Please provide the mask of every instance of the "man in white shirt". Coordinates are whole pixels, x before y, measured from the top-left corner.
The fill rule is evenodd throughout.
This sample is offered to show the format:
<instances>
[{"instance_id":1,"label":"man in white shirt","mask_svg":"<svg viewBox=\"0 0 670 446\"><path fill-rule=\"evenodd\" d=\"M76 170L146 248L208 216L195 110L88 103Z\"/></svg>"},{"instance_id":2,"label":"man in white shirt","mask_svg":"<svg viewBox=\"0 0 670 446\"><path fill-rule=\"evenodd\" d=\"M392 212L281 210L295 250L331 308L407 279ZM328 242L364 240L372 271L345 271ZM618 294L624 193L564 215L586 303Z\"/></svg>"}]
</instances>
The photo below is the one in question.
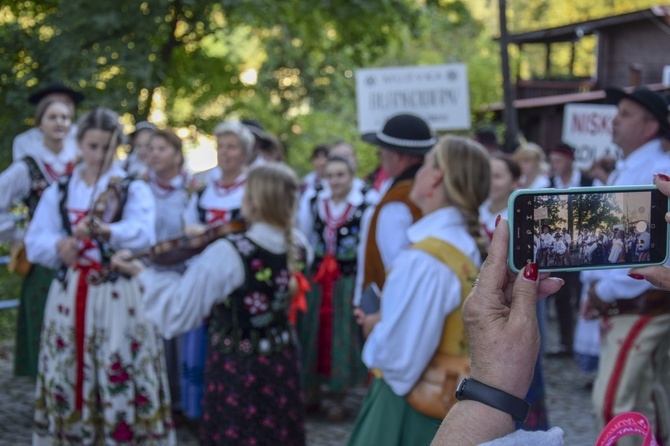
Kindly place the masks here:
<instances>
[{"instance_id":1,"label":"man in white shirt","mask_svg":"<svg viewBox=\"0 0 670 446\"><path fill-rule=\"evenodd\" d=\"M75 107L84 100L84 95L60 83L53 83L35 92L28 97L28 102L34 105L38 105L42 101L48 99L55 99L63 101L70 106L74 118ZM42 133L36 126L15 137L12 146L12 151L13 161L18 161L28 155L31 155L33 151L43 146L43 137ZM63 144L76 146L76 136L77 126L73 124Z\"/></svg>"},{"instance_id":2,"label":"man in white shirt","mask_svg":"<svg viewBox=\"0 0 670 446\"><path fill-rule=\"evenodd\" d=\"M649 419L653 431L665 433L658 440L666 445L670 440L670 414L664 413L670 392L670 368L668 363L670 346L670 293L656 289L648 282L629 277L625 269L592 271L582 278L589 287L586 316L601 317L601 351L599 368L593 391L594 412L600 429L616 415L629 411L640 412ZM613 142L621 147L624 157L610 175L600 172L600 180L609 185L632 185L651 184L655 172L670 172L670 155L664 152L659 137L670 133L667 104L661 95L640 86L630 93L617 89L607 89L608 99L618 104L618 112L613 121ZM622 445L635 444L622 439L617 444Z\"/></svg>"},{"instance_id":3,"label":"man in white shirt","mask_svg":"<svg viewBox=\"0 0 670 446\"><path fill-rule=\"evenodd\" d=\"M416 173L423 163L423 157L437 141L427 122L417 116L409 114L399 114L390 118L379 132L362 135L364 140L381 148L381 164L392 178L373 212L367 216L363 226L359 247L359 263L354 301L354 305L358 306L362 289L375 282L379 288L383 288L387 272L397 255L409 245L407 229L422 216L417 206L410 201L409 195Z\"/></svg>"}]
</instances>

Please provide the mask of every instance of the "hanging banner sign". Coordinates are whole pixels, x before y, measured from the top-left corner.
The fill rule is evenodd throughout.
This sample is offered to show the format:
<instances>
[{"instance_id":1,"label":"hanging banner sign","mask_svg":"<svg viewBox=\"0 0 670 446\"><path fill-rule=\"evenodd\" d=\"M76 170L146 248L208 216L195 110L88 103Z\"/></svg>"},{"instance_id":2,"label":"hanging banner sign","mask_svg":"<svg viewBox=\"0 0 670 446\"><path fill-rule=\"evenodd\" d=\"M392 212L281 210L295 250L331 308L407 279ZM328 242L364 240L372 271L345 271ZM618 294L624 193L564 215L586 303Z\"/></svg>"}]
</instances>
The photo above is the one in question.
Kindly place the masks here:
<instances>
[{"instance_id":1,"label":"hanging banner sign","mask_svg":"<svg viewBox=\"0 0 670 446\"><path fill-rule=\"evenodd\" d=\"M605 157L620 159L622 155L621 149L612 142L612 122L617 113L617 107L613 105L589 104L566 104L564 110L563 121L562 140L575 148L575 163L578 168L584 170L589 169L595 160Z\"/></svg>"},{"instance_id":2,"label":"hanging banner sign","mask_svg":"<svg viewBox=\"0 0 670 446\"><path fill-rule=\"evenodd\" d=\"M466 64L447 64L433 66L397 67L362 69L356 70L356 91L358 126L360 133L376 132L380 130L388 118L399 113L413 113L427 120L433 130L458 130L469 129L471 125L469 94Z\"/></svg>"}]
</instances>

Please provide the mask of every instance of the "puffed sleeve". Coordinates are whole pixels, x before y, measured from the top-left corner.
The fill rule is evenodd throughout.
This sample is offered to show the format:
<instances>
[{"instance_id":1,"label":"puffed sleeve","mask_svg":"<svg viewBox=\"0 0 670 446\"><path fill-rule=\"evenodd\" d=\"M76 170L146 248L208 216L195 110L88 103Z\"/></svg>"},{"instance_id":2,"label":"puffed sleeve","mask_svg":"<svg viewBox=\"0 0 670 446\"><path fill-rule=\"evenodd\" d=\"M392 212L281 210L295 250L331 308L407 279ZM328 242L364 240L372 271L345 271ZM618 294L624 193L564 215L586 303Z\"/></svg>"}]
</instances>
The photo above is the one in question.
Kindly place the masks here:
<instances>
[{"instance_id":1,"label":"puffed sleeve","mask_svg":"<svg viewBox=\"0 0 670 446\"><path fill-rule=\"evenodd\" d=\"M222 239L211 245L191 263L183 275L173 272L160 272L150 269L143 271L138 277L144 289L143 297L145 316L155 324L162 335L168 339L197 327L210 314L212 307L216 304L224 302L231 292L238 288L244 283L245 275L244 267L238 252L228 240Z\"/></svg>"},{"instance_id":2,"label":"puffed sleeve","mask_svg":"<svg viewBox=\"0 0 670 446\"><path fill-rule=\"evenodd\" d=\"M14 230L14 220L9 214L9 209L15 200L26 198L29 194L31 184L29 170L27 164L23 162L16 162L11 165L4 171L0 175L0 240L9 240L13 238Z\"/></svg>"},{"instance_id":3,"label":"puffed sleeve","mask_svg":"<svg viewBox=\"0 0 670 446\"><path fill-rule=\"evenodd\" d=\"M57 242L62 238L68 236L62 225L62 220L59 209L59 187L57 181L48 187L44 192L37 206L36 210L25 237L24 241L28 260L32 263L36 263L52 269L58 268L61 264L61 260L58 254L56 246Z\"/></svg>"},{"instance_id":4,"label":"puffed sleeve","mask_svg":"<svg viewBox=\"0 0 670 446\"><path fill-rule=\"evenodd\" d=\"M148 249L155 244L155 224L156 214L154 198L148 185L142 181L133 181L129 187L127 200L124 207L121 220L109 225L111 234L110 239L110 245L114 250L125 249L129 249L136 252Z\"/></svg>"}]
</instances>

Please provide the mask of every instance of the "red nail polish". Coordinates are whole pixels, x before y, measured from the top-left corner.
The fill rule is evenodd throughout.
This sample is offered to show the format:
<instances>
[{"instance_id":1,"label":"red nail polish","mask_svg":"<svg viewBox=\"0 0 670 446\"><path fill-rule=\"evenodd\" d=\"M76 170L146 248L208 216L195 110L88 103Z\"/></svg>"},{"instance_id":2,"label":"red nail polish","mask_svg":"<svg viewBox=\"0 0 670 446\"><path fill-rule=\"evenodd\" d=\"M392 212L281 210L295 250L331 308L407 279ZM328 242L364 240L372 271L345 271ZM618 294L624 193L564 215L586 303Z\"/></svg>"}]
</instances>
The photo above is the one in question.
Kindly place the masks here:
<instances>
[{"instance_id":1,"label":"red nail polish","mask_svg":"<svg viewBox=\"0 0 670 446\"><path fill-rule=\"evenodd\" d=\"M632 273L628 274L628 276L636 280L643 280L646 278L643 275L634 273Z\"/></svg>"},{"instance_id":2,"label":"red nail polish","mask_svg":"<svg viewBox=\"0 0 670 446\"><path fill-rule=\"evenodd\" d=\"M524 269L524 278L528 280L533 282L537 281L539 272L537 264L531 262L526 265Z\"/></svg>"},{"instance_id":3,"label":"red nail polish","mask_svg":"<svg viewBox=\"0 0 670 446\"><path fill-rule=\"evenodd\" d=\"M657 177L661 179L662 181L666 182L670 182L670 176L667 175L662 173L656 173Z\"/></svg>"},{"instance_id":4,"label":"red nail polish","mask_svg":"<svg viewBox=\"0 0 670 446\"><path fill-rule=\"evenodd\" d=\"M495 223L495 227L497 227L501 220L501 215L499 214L496 218Z\"/></svg>"}]
</instances>

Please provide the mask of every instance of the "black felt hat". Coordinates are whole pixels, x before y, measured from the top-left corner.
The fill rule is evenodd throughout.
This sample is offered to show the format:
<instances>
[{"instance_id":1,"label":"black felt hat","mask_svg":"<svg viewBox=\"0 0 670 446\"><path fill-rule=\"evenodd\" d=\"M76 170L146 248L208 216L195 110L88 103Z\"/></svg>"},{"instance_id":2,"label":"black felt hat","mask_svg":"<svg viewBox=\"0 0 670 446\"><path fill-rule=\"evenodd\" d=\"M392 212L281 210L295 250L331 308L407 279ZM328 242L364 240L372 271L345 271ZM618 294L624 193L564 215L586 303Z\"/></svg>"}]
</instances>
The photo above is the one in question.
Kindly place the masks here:
<instances>
[{"instance_id":1,"label":"black felt hat","mask_svg":"<svg viewBox=\"0 0 670 446\"><path fill-rule=\"evenodd\" d=\"M274 143L270 136L265 132L263 126L258 121L251 119L242 119L241 122L243 124L252 132L254 136L262 142L262 147L265 149L270 148Z\"/></svg>"},{"instance_id":2,"label":"black felt hat","mask_svg":"<svg viewBox=\"0 0 670 446\"><path fill-rule=\"evenodd\" d=\"M670 124L668 121L669 105L664 96L645 87L637 87L629 93L620 88L606 88L607 101L617 105L623 99L628 99L638 104L644 108L656 119L659 124L659 134L664 135L670 134Z\"/></svg>"},{"instance_id":3,"label":"black felt hat","mask_svg":"<svg viewBox=\"0 0 670 446\"><path fill-rule=\"evenodd\" d=\"M67 95L71 98L75 105L80 103L86 98L83 94L61 83L54 83L42 88L31 94L28 98L29 103L33 104L37 104L45 97L50 94L55 93L62 93Z\"/></svg>"},{"instance_id":4,"label":"black felt hat","mask_svg":"<svg viewBox=\"0 0 670 446\"><path fill-rule=\"evenodd\" d=\"M437 143L437 138L433 135L429 126L426 121L416 115L408 114L398 114L387 120L382 130L374 133L367 133L362 136L363 140L390 150L405 154L423 156Z\"/></svg>"}]
</instances>

